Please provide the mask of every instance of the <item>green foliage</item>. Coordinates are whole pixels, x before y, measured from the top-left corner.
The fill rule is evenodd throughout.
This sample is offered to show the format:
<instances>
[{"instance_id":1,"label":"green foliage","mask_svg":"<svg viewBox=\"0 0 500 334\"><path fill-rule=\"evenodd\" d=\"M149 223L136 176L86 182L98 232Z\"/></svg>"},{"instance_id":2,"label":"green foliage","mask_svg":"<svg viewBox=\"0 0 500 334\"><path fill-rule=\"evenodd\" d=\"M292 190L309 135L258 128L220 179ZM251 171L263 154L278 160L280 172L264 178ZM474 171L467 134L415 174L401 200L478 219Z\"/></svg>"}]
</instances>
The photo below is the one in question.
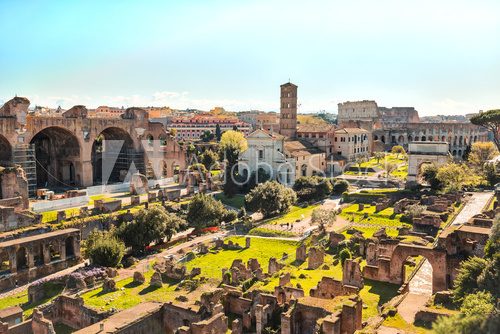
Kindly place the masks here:
<instances>
[{"instance_id":1,"label":"green foliage","mask_svg":"<svg viewBox=\"0 0 500 334\"><path fill-rule=\"evenodd\" d=\"M200 162L204 165L206 169L211 170L217 169L219 168L218 159L219 158L218 154L213 151L209 149L208 149L200 155Z\"/></svg>"},{"instance_id":2,"label":"green foliage","mask_svg":"<svg viewBox=\"0 0 500 334\"><path fill-rule=\"evenodd\" d=\"M92 264L100 266L111 267L116 267L120 263L125 251L125 246L123 242L115 237L112 232L104 232L96 230L90 233L88 238L84 243L84 256L90 260Z\"/></svg>"},{"instance_id":3,"label":"green foliage","mask_svg":"<svg viewBox=\"0 0 500 334\"><path fill-rule=\"evenodd\" d=\"M392 147L391 152L392 153L397 155L397 158L399 158L399 155L402 154L406 154L406 152L402 146L398 145Z\"/></svg>"},{"instance_id":4,"label":"green foliage","mask_svg":"<svg viewBox=\"0 0 500 334\"><path fill-rule=\"evenodd\" d=\"M293 184L293 189L297 194L299 201L316 201L324 198L331 193L333 188L331 184L327 179L317 176L311 176L309 177L301 177L296 180L294 186Z\"/></svg>"},{"instance_id":5,"label":"green foliage","mask_svg":"<svg viewBox=\"0 0 500 334\"><path fill-rule=\"evenodd\" d=\"M265 218L275 216L287 212L292 204L296 202L297 197L294 191L275 181L270 181L257 185L251 192L245 196L245 200L247 208L252 211L258 211L262 213Z\"/></svg>"},{"instance_id":6,"label":"green foliage","mask_svg":"<svg viewBox=\"0 0 500 334\"><path fill-rule=\"evenodd\" d=\"M339 258L341 262L342 265L344 265L345 261L348 259L352 258L352 255L348 248L343 248L339 253Z\"/></svg>"},{"instance_id":7,"label":"green foliage","mask_svg":"<svg viewBox=\"0 0 500 334\"><path fill-rule=\"evenodd\" d=\"M164 208L160 206L154 206L147 209L142 209L136 213L133 221L122 224L117 231L118 236L124 241L127 246L132 247L134 252L142 252L146 246L150 245L152 242L162 240L165 236L165 223L170 217Z\"/></svg>"},{"instance_id":8,"label":"green foliage","mask_svg":"<svg viewBox=\"0 0 500 334\"><path fill-rule=\"evenodd\" d=\"M473 170L465 164L449 163L438 168L436 178L440 183L442 185L442 189L446 192L453 192L463 190L464 187L473 186L479 185L481 181L481 177Z\"/></svg>"},{"instance_id":9,"label":"green foliage","mask_svg":"<svg viewBox=\"0 0 500 334\"><path fill-rule=\"evenodd\" d=\"M477 293L468 295L464 298L459 314L448 317L440 317L433 325L433 332L439 334L481 334L498 333L499 317L494 305L494 300L490 294L485 292L479 292Z\"/></svg>"},{"instance_id":10,"label":"green foliage","mask_svg":"<svg viewBox=\"0 0 500 334\"><path fill-rule=\"evenodd\" d=\"M201 229L208 226L214 226L219 224L223 221L227 214L227 211L222 203L211 196L200 193L194 196L188 207L187 219L189 223L193 225L197 229Z\"/></svg>"},{"instance_id":11,"label":"green foliage","mask_svg":"<svg viewBox=\"0 0 500 334\"><path fill-rule=\"evenodd\" d=\"M492 159L498 155L498 151L494 143L490 142L476 142L472 144L471 150L468 157L468 161L473 165L477 167L482 168L487 161Z\"/></svg>"},{"instance_id":12,"label":"green foliage","mask_svg":"<svg viewBox=\"0 0 500 334\"><path fill-rule=\"evenodd\" d=\"M200 163L196 163L189 166L189 171L197 171L205 175L207 173L207 169L204 164Z\"/></svg>"},{"instance_id":13,"label":"green foliage","mask_svg":"<svg viewBox=\"0 0 500 334\"><path fill-rule=\"evenodd\" d=\"M211 131L207 130L206 130L200 135L200 139L204 142L208 142L212 141L215 137L215 136Z\"/></svg>"},{"instance_id":14,"label":"green foliage","mask_svg":"<svg viewBox=\"0 0 500 334\"><path fill-rule=\"evenodd\" d=\"M490 110L485 112L481 112L470 119L471 123L477 125L484 127L492 133L494 138L494 142L500 152L500 109Z\"/></svg>"},{"instance_id":15,"label":"green foliage","mask_svg":"<svg viewBox=\"0 0 500 334\"><path fill-rule=\"evenodd\" d=\"M334 184L333 183L332 193L336 195L339 195L347 191L349 187L349 183L345 180L339 180L336 180Z\"/></svg>"},{"instance_id":16,"label":"green foliage","mask_svg":"<svg viewBox=\"0 0 500 334\"><path fill-rule=\"evenodd\" d=\"M453 293L455 302L461 302L467 294L473 293L478 290L478 286L477 279L488 262L485 260L477 257L473 257L469 259L462 262L456 278L454 282L454 286Z\"/></svg>"},{"instance_id":17,"label":"green foliage","mask_svg":"<svg viewBox=\"0 0 500 334\"><path fill-rule=\"evenodd\" d=\"M324 231L326 226L327 226L335 222L337 214L335 210L329 209L315 208L312 213L311 218L312 223L317 224L320 226L320 230Z\"/></svg>"},{"instance_id":18,"label":"green foliage","mask_svg":"<svg viewBox=\"0 0 500 334\"><path fill-rule=\"evenodd\" d=\"M170 241L173 235L186 227L187 223L187 222L176 214L168 212L166 212L165 220L163 224L164 230L164 234L167 239L167 241Z\"/></svg>"},{"instance_id":19,"label":"green foliage","mask_svg":"<svg viewBox=\"0 0 500 334\"><path fill-rule=\"evenodd\" d=\"M491 234L486 244L485 249L485 253L486 257L491 258L495 255L495 254L500 252L500 215L497 215L494 219L492 227Z\"/></svg>"},{"instance_id":20,"label":"green foliage","mask_svg":"<svg viewBox=\"0 0 500 334\"><path fill-rule=\"evenodd\" d=\"M216 126L215 135L217 141L220 142L222 134L221 131L220 125L217 122Z\"/></svg>"}]
</instances>

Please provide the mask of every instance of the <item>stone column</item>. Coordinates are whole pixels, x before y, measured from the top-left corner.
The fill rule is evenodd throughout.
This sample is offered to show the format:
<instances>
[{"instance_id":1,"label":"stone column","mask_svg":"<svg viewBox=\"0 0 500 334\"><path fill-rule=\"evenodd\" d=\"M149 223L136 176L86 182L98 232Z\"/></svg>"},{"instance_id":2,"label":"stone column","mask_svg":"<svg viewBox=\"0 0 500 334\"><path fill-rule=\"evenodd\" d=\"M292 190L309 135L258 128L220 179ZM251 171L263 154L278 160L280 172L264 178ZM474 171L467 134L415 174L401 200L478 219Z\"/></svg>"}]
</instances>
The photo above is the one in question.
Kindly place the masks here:
<instances>
[{"instance_id":1,"label":"stone column","mask_svg":"<svg viewBox=\"0 0 500 334\"><path fill-rule=\"evenodd\" d=\"M91 161L82 161L81 164L82 167L80 177L81 175L81 182L83 187L89 187L93 185L93 170Z\"/></svg>"},{"instance_id":2,"label":"stone column","mask_svg":"<svg viewBox=\"0 0 500 334\"><path fill-rule=\"evenodd\" d=\"M74 255L76 259L80 259L81 255L80 246L80 242L79 238L75 237L73 240L73 245Z\"/></svg>"},{"instance_id":3,"label":"stone column","mask_svg":"<svg viewBox=\"0 0 500 334\"><path fill-rule=\"evenodd\" d=\"M48 245L44 243L42 246L42 250L43 254L42 253L43 258L43 262L45 265L50 263L51 261L50 250Z\"/></svg>"},{"instance_id":4,"label":"stone column","mask_svg":"<svg viewBox=\"0 0 500 334\"><path fill-rule=\"evenodd\" d=\"M8 252L9 256L10 269L11 273L16 273L17 271L17 257L16 250L11 248Z\"/></svg>"},{"instance_id":5,"label":"stone column","mask_svg":"<svg viewBox=\"0 0 500 334\"><path fill-rule=\"evenodd\" d=\"M27 264L29 269L33 268L35 266L34 259L33 247L31 246L24 248L26 249L27 259Z\"/></svg>"},{"instance_id":6,"label":"stone column","mask_svg":"<svg viewBox=\"0 0 500 334\"><path fill-rule=\"evenodd\" d=\"M64 239L59 241L60 258L63 261L67 260L66 259L66 247Z\"/></svg>"}]
</instances>

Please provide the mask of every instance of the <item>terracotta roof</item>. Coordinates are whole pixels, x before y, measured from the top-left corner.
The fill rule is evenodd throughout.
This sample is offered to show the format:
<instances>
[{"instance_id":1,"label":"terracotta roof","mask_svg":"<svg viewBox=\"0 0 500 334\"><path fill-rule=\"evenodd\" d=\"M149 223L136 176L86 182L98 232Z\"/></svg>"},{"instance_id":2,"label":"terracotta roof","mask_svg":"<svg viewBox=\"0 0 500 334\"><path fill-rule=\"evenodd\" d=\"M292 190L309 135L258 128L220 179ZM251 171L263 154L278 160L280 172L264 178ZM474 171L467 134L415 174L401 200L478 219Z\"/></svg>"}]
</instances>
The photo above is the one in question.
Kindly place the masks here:
<instances>
[{"instance_id":1,"label":"terracotta roof","mask_svg":"<svg viewBox=\"0 0 500 334\"><path fill-rule=\"evenodd\" d=\"M335 126L331 124L301 124L303 125L298 125L297 131L298 133L303 132L326 132L335 131Z\"/></svg>"},{"instance_id":2,"label":"terracotta roof","mask_svg":"<svg viewBox=\"0 0 500 334\"><path fill-rule=\"evenodd\" d=\"M321 150L316 147L315 147L306 141L300 140L286 140L285 143L284 148L287 153L294 157L302 156L306 156L320 153L324 153Z\"/></svg>"},{"instance_id":3,"label":"terracotta roof","mask_svg":"<svg viewBox=\"0 0 500 334\"><path fill-rule=\"evenodd\" d=\"M339 133L347 133L345 134L354 133L368 133L370 132L366 130L361 128L340 128L342 129L338 129L334 132Z\"/></svg>"}]
</instances>

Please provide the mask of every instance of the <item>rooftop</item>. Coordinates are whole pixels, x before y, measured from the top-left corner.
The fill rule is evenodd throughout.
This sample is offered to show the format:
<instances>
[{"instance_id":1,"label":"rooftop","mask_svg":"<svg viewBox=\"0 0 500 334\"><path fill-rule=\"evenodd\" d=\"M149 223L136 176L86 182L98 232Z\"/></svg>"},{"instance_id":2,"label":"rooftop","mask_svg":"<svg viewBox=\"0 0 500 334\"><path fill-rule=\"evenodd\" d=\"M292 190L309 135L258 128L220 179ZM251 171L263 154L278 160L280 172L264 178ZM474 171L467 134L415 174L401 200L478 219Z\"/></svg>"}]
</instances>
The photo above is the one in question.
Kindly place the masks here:
<instances>
[{"instance_id":1,"label":"rooftop","mask_svg":"<svg viewBox=\"0 0 500 334\"><path fill-rule=\"evenodd\" d=\"M0 249L17 245L22 244L29 243L37 241L54 237L76 233L80 233L80 230L75 228L68 228L70 229L65 229L36 235L27 237L10 240L0 243Z\"/></svg>"}]
</instances>

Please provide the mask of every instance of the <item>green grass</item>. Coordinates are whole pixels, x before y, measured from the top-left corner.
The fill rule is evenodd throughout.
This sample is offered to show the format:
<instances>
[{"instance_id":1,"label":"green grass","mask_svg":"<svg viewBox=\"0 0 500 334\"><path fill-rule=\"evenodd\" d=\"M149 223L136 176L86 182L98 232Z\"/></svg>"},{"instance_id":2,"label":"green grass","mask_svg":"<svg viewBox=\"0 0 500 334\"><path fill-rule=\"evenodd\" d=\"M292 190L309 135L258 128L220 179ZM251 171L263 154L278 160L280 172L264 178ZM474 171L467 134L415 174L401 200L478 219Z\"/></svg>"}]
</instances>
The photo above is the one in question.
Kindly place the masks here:
<instances>
[{"instance_id":1,"label":"green grass","mask_svg":"<svg viewBox=\"0 0 500 334\"><path fill-rule=\"evenodd\" d=\"M251 258L255 258L258 260L265 272L267 272L267 268L268 262L271 257L281 258L284 252L289 254L289 261L294 260L295 256L295 250L300 243L293 241L268 239L264 238L251 238L251 245L249 249L233 250L223 250L216 253L209 253L205 255L198 256L185 264L189 272L193 267L200 267L202 276L210 278L214 278L220 280L222 279L222 268L230 268L234 259L242 259L245 263ZM230 240L242 246L245 246L245 237L232 237L225 240Z\"/></svg>"},{"instance_id":2,"label":"green grass","mask_svg":"<svg viewBox=\"0 0 500 334\"><path fill-rule=\"evenodd\" d=\"M383 322L383 326L395 328L403 330L411 333L422 334L432 333L432 330L424 327L416 326L414 324L410 324L405 321L399 314L394 315L396 316L385 318L387 319Z\"/></svg>"},{"instance_id":3,"label":"green grass","mask_svg":"<svg viewBox=\"0 0 500 334\"><path fill-rule=\"evenodd\" d=\"M116 287L119 289L114 292L104 293L101 287L98 288L85 293L81 295L86 305L96 309L107 310L114 308L121 310L129 308L144 302L153 301L166 302L174 299L175 289L177 282L172 282L169 284L163 284L163 286L159 288L151 288L148 283L154 271L151 269L145 273L146 283L141 285L135 284L132 277L117 281Z\"/></svg>"},{"instance_id":4,"label":"green grass","mask_svg":"<svg viewBox=\"0 0 500 334\"><path fill-rule=\"evenodd\" d=\"M36 303L28 303L28 294L27 290L18 293L4 298L0 299L0 309L15 306L20 306L23 310L23 314L25 318L30 316L35 308L50 301L59 295L63 291L63 286L58 284L50 283L45 283L44 287L46 294L46 298Z\"/></svg>"},{"instance_id":5,"label":"green grass","mask_svg":"<svg viewBox=\"0 0 500 334\"><path fill-rule=\"evenodd\" d=\"M366 227L355 226L351 227L357 230L358 230L362 233L365 238L369 238L373 236L376 231L380 230L380 227ZM394 228L386 228L386 232L388 236L393 237L397 237L398 235L398 230ZM351 235L346 232L348 231L343 231L345 232L341 232L349 239L350 239Z\"/></svg>"},{"instance_id":6,"label":"green grass","mask_svg":"<svg viewBox=\"0 0 500 334\"><path fill-rule=\"evenodd\" d=\"M279 217L273 218L265 222L267 224L279 224L294 223L298 220L302 220L304 218L311 216L313 210L319 207L319 203L314 205L311 205L305 208L297 206L292 206L289 212L284 215Z\"/></svg>"},{"instance_id":7,"label":"green grass","mask_svg":"<svg viewBox=\"0 0 500 334\"><path fill-rule=\"evenodd\" d=\"M408 165L404 165L399 167L391 173L391 176L393 176L400 179L406 179L408 174Z\"/></svg>"},{"instance_id":8,"label":"green grass","mask_svg":"<svg viewBox=\"0 0 500 334\"><path fill-rule=\"evenodd\" d=\"M363 210L359 210L359 204L352 204L342 210L340 216L354 223L364 224L376 226L394 227L394 228L402 226L403 224L401 221L402 214L395 214L394 209L390 207L375 213L376 207L372 205L365 204Z\"/></svg>"},{"instance_id":9,"label":"green grass","mask_svg":"<svg viewBox=\"0 0 500 334\"><path fill-rule=\"evenodd\" d=\"M396 154L395 154L390 153L386 154L385 158L379 160L379 162L373 157L368 161L360 164L360 168L379 168L384 169L386 163L395 163L400 164L404 162L405 162L402 155L401 156L400 154L399 159Z\"/></svg>"},{"instance_id":10,"label":"green grass","mask_svg":"<svg viewBox=\"0 0 500 334\"><path fill-rule=\"evenodd\" d=\"M57 212L61 210L54 210L52 211L48 211L41 213L42 215L42 223L48 223L53 222L57 220ZM72 208L64 210L66 214L66 219L67 219L78 216L80 213L80 209L78 208Z\"/></svg>"},{"instance_id":11,"label":"green grass","mask_svg":"<svg viewBox=\"0 0 500 334\"><path fill-rule=\"evenodd\" d=\"M217 193L214 197L218 200L225 204L238 209L244 207L245 202L244 204L245 198L244 200L244 195L237 194L232 197L228 197L222 193Z\"/></svg>"},{"instance_id":12,"label":"green grass","mask_svg":"<svg viewBox=\"0 0 500 334\"><path fill-rule=\"evenodd\" d=\"M248 234L250 235L266 237L295 237L298 236L294 233L289 231L285 231L269 229L260 227L256 227L256 228L251 229Z\"/></svg>"},{"instance_id":13,"label":"green grass","mask_svg":"<svg viewBox=\"0 0 500 334\"><path fill-rule=\"evenodd\" d=\"M359 171L346 171L342 174L346 175L361 176L372 176L376 173L372 172L365 172L361 170Z\"/></svg>"}]
</instances>

